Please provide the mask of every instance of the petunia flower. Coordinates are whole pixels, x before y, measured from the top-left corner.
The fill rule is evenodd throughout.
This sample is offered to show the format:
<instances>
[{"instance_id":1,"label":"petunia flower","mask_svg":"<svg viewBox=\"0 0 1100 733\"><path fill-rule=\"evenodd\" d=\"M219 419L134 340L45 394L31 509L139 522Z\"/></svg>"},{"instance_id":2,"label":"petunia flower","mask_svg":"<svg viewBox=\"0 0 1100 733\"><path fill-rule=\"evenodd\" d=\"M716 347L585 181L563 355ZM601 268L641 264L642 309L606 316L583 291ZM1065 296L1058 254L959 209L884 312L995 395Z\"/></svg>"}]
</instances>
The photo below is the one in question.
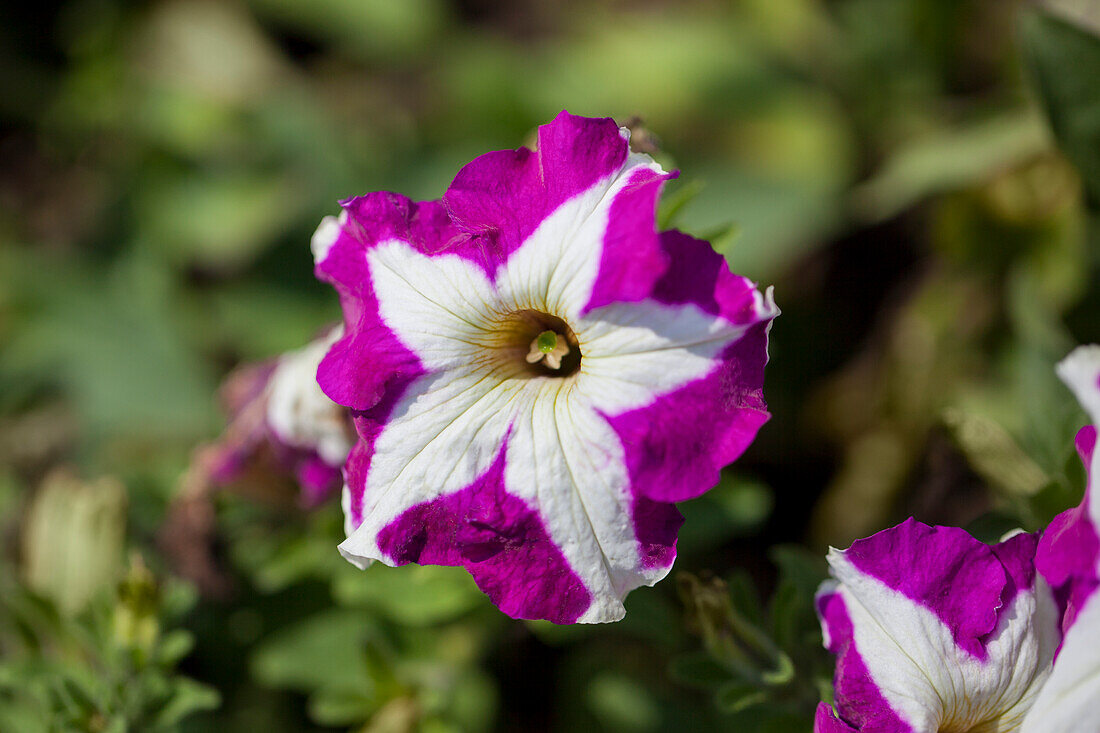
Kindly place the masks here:
<instances>
[{"instance_id":1,"label":"petunia flower","mask_svg":"<svg viewBox=\"0 0 1100 733\"><path fill-rule=\"evenodd\" d=\"M327 349L342 335L342 328L336 327L304 347L264 363L245 365L229 376L221 392L231 419L222 437L199 454L211 482L218 485L239 484L259 475L266 478L252 482L270 485L269 477L292 477L300 489L300 502L309 507L322 502L342 485L341 471L355 436L348 411L329 400L316 384L316 370Z\"/></svg>"},{"instance_id":2,"label":"petunia flower","mask_svg":"<svg viewBox=\"0 0 1100 733\"><path fill-rule=\"evenodd\" d=\"M318 277L335 285L343 305L346 332L321 363L317 378L328 397L354 411L359 438L347 462L344 504L348 536L339 549L355 565L416 563L464 566L500 609L514 617L548 619L558 623L615 621L624 615L622 600L631 589L660 581L673 563L680 516L673 503L700 495L716 484L720 468L741 454L769 416L761 394L769 324L777 312L771 297L731 272L706 242L655 228L655 207L664 181L672 177L648 156L629 153L628 134L608 119L588 119L563 113L538 131L537 148L491 152L463 167L441 200L418 202L385 191L345 200L339 218L325 218L312 240Z\"/></svg>"},{"instance_id":3,"label":"petunia flower","mask_svg":"<svg viewBox=\"0 0 1100 733\"><path fill-rule=\"evenodd\" d=\"M828 558L832 577L818 592L817 605L826 647L838 656L835 676L836 710L822 702L818 709L814 729L819 733L949 733L1018 731L1049 674L1053 657L1060 640L1060 610L1048 586L1035 571L1034 560L1039 535L1019 533L991 546L978 541L959 528L928 526L912 519L855 543L846 551L831 550Z\"/></svg>"},{"instance_id":4,"label":"petunia flower","mask_svg":"<svg viewBox=\"0 0 1100 733\"><path fill-rule=\"evenodd\" d=\"M1092 486L1093 477L1100 475L1100 452L1096 451L1097 427L1100 423L1100 346L1092 345L1078 348L1058 365L1058 374L1076 395L1093 424L1083 427L1076 436L1076 447L1086 467L1089 480L1082 504L1061 514L1050 524L1039 545L1035 564L1066 606L1062 624L1065 637L1056 657L1053 671L1025 722L1024 733L1097 733L1100 729L1100 497Z\"/></svg>"},{"instance_id":5,"label":"petunia flower","mask_svg":"<svg viewBox=\"0 0 1100 733\"><path fill-rule=\"evenodd\" d=\"M1088 425L1077 434L1076 445L1090 477L1083 504L1058 516L1041 535L1019 534L989 548L955 528L931 528L911 520L828 556L834 579L823 584L817 600L826 647L839 656L835 678L837 709L821 704L814 726L818 732L873 731L1020 731L1024 733L1097 733L1100 729L1100 502L1091 488L1092 476L1097 475L1096 428ZM1058 373L1076 395L1093 422L1100 423L1100 346L1080 347L1058 365Z\"/></svg>"}]
</instances>

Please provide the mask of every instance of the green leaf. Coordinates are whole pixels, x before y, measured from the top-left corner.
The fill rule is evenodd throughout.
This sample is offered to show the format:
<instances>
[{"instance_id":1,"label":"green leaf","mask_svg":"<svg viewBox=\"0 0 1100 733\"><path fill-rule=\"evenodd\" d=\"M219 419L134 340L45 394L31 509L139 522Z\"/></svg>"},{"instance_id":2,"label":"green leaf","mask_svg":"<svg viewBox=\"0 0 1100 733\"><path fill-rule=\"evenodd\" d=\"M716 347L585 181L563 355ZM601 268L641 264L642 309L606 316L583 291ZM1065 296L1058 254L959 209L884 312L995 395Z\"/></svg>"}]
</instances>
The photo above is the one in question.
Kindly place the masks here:
<instances>
[{"instance_id":1,"label":"green leaf","mask_svg":"<svg viewBox=\"0 0 1100 733\"><path fill-rule=\"evenodd\" d=\"M599 632L593 625L585 624L557 624L544 620L529 620L524 622L533 635L538 638L540 642L552 646L561 646L573 644L579 641L597 636Z\"/></svg>"},{"instance_id":2,"label":"green leaf","mask_svg":"<svg viewBox=\"0 0 1100 733\"><path fill-rule=\"evenodd\" d=\"M697 176L707 184L682 212L679 225L686 233L710 235L713 247L728 259L732 270L751 279L766 282L774 280L794 261L840 227L845 218L839 202L839 193L789 181L777 181L721 162L697 168ZM736 226L730 226L731 215L736 218Z\"/></svg>"},{"instance_id":3,"label":"green leaf","mask_svg":"<svg viewBox=\"0 0 1100 733\"><path fill-rule=\"evenodd\" d=\"M710 550L733 537L746 534L761 525L770 514L774 503L772 492L765 484L726 474L718 486L700 497L678 506L686 519L678 543L679 551L686 556Z\"/></svg>"},{"instance_id":4,"label":"green leaf","mask_svg":"<svg viewBox=\"0 0 1100 733\"><path fill-rule=\"evenodd\" d=\"M140 239L151 247L162 248L170 258L182 262L196 262L211 268L236 267L251 260L272 244L300 213L305 198L301 183L286 175L272 175L268 173L242 174L234 172L220 175L214 173L200 177L185 175L153 182L140 192L138 230Z\"/></svg>"},{"instance_id":5,"label":"green leaf","mask_svg":"<svg viewBox=\"0 0 1100 733\"><path fill-rule=\"evenodd\" d=\"M778 545L770 549L768 553L770 559L779 567L782 578L795 586L803 598L812 600L820 584L827 576L827 567L823 556L796 545Z\"/></svg>"},{"instance_id":6,"label":"green leaf","mask_svg":"<svg viewBox=\"0 0 1100 733\"><path fill-rule=\"evenodd\" d=\"M1080 503L1083 496L1083 491L1080 486L1075 486L1069 482L1052 481L1036 494L1029 503L1030 516L1026 517L1034 528L1044 528L1056 516L1062 512Z\"/></svg>"},{"instance_id":7,"label":"green leaf","mask_svg":"<svg viewBox=\"0 0 1100 733\"><path fill-rule=\"evenodd\" d=\"M767 693L754 685L741 683L731 683L719 690L715 696L715 703L720 710L726 713L737 713L767 701Z\"/></svg>"},{"instance_id":8,"label":"green leaf","mask_svg":"<svg viewBox=\"0 0 1100 733\"><path fill-rule=\"evenodd\" d=\"M287 24L304 35L324 40L343 48L347 54L362 58L383 58L390 62L395 57L422 52L423 48L430 48L446 17L446 5L440 0L413 0L395 3L384 0L320 0L306 4L288 0L255 0L252 4L264 15L269 15Z\"/></svg>"},{"instance_id":9,"label":"green leaf","mask_svg":"<svg viewBox=\"0 0 1100 733\"><path fill-rule=\"evenodd\" d=\"M467 572L463 568L413 565L393 569L377 563L366 571L358 571L345 564L335 578L333 592L340 604L370 607L405 625L415 626L435 624L452 619L485 603L485 598Z\"/></svg>"},{"instance_id":10,"label":"green leaf","mask_svg":"<svg viewBox=\"0 0 1100 733\"><path fill-rule=\"evenodd\" d=\"M930 195L964 187L985 179L991 174L1028 159L1048 147L1042 124L1037 115L1014 112L951 129L938 130L913 140L900 147L871 179L855 188L852 193L851 203L854 213L864 221L881 221L892 217Z\"/></svg>"},{"instance_id":11,"label":"green leaf","mask_svg":"<svg viewBox=\"0 0 1100 733\"><path fill-rule=\"evenodd\" d=\"M160 603L162 614L168 619L177 619L192 609L198 600L198 594L193 585L174 578L167 578L160 587Z\"/></svg>"},{"instance_id":12,"label":"green leaf","mask_svg":"<svg viewBox=\"0 0 1100 733\"><path fill-rule=\"evenodd\" d=\"M712 230L703 232L699 237L708 241L716 251L728 255L735 250L738 241L742 234L742 228L740 224L736 222L730 222ZM740 252L736 251L736 256L740 257Z\"/></svg>"},{"instance_id":13,"label":"green leaf","mask_svg":"<svg viewBox=\"0 0 1100 733\"><path fill-rule=\"evenodd\" d=\"M377 704L373 697L359 692L344 690L322 689L310 697L308 706L310 718L319 724L333 726L346 726L368 720L377 708Z\"/></svg>"},{"instance_id":14,"label":"green leaf","mask_svg":"<svg viewBox=\"0 0 1100 733\"><path fill-rule=\"evenodd\" d=\"M329 536L319 536L315 533L294 536L276 547L272 553L264 558L265 562L256 565L253 577L258 587L265 592L271 593L279 591L313 576L324 577L326 571L340 561L337 553L333 552L333 542Z\"/></svg>"},{"instance_id":15,"label":"green leaf","mask_svg":"<svg viewBox=\"0 0 1100 733\"><path fill-rule=\"evenodd\" d=\"M159 663L166 668L174 667L177 663L189 654L194 645L194 637L190 632L182 629L176 629L169 632L162 637L157 653Z\"/></svg>"},{"instance_id":16,"label":"green leaf","mask_svg":"<svg viewBox=\"0 0 1100 733\"><path fill-rule=\"evenodd\" d=\"M43 717L41 710L20 700L2 700L0 704L0 730L11 731L20 731L47 730L48 726Z\"/></svg>"},{"instance_id":17,"label":"green leaf","mask_svg":"<svg viewBox=\"0 0 1100 733\"><path fill-rule=\"evenodd\" d=\"M714 659L747 681L780 684L786 683L792 673L789 669L791 663L766 632L750 623L734 608L725 583L717 578L701 579L689 573L681 572L677 576L678 591L686 609L688 622L703 638L707 650Z\"/></svg>"},{"instance_id":18,"label":"green leaf","mask_svg":"<svg viewBox=\"0 0 1100 733\"><path fill-rule=\"evenodd\" d=\"M105 441L122 435L152 442L158 438L196 437L216 424L213 395L215 384L209 367L186 345L172 300L170 274L140 248L117 263L105 277L54 257L28 257L20 268L28 300L39 301L0 351L0 378L15 384L25 381L59 385L78 411L87 440ZM51 272L50 278L35 277L35 270Z\"/></svg>"},{"instance_id":19,"label":"green leaf","mask_svg":"<svg viewBox=\"0 0 1100 733\"><path fill-rule=\"evenodd\" d=\"M588 703L593 712L609 730L644 731L653 730L660 725L660 712L650 693L635 680L623 674L614 672L601 672L591 680L588 690Z\"/></svg>"},{"instance_id":20,"label":"green leaf","mask_svg":"<svg viewBox=\"0 0 1100 733\"><path fill-rule=\"evenodd\" d=\"M1023 46L1053 131L1061 148L1077 167L1084 181L1090 208L1100 208L1100 38L1084 28L1037 8L1022 15L1021 29Z\"/></svg>"},{"instance_id":21,"label":"green leaf","mask_svg":"<svg viewBox=\"0 0 1100 733\"><path fill-rule=\"evenodd\" d=\"M789 656L783 652L779 652L777 656L777 665L772 669L764 670L761 677L763 682L767 685L777 687L781 687L786 685L794 679L796 671L793 662Z\"/></svg>"},{"instance_id":22,"label":"green leaf","mask_svg":"<svg viewBox=\"0 0 1100 733\"><path fill-rule=\"evenodd\" d=\"M309 692L323 688L369 693L373 690L372 676L364 658L363 650L367 640L375 631L373 620L360 610L335 609L311 616L297 624L282 630L265 640L253 654L251 665L253 675L264 684L276 687L286 687Z\"/></svg>"},{"instance_id":23,"label":"green leaf","mask_svg":"<svg viewBox=\"0 0 1100 733\"><path fill-rule=\"evenodd\" d=\"M771 632L776 643L783 648L790 648L796 645L800 636L800 630L811 607L794 586L788 581L779 584L770 602Z\"/></svg>"},{"instance_id":24,"label":"green leaf","mask_svg":"<svg viewBox=\"0 0 1100 733\"><path fill-rule=\"evenodd\" d=\"M732 677L730 670L716 661L712 656L705 652L700 651L682 655L673 659L670 664L669 674L672 679L687 686L711 689L729 683Z\"/></svg>"},{"instance_id":25,"label":"green leaf","mask_svg":"<svg viewBox=\"0 0 1100 733\"><path fill-rule=\"evenodd\" d=\"M159 711L154 720L155 727L168 728L177 724L189 715L202 711L216 709L220 704L220 695L216 689L184 677L180 677L173 680L169 699Z\"/></svg>"},{"instance_id":26,"label":"green leaf","mask_svg":"<svg viewBox=\"0 0 1100 733\"><path fill-rule=\"evenodd\" d=\"M967 459L973 469L995 488L1011 497L1032 496L1048 481L1048 477L1036 463L1023 451L1009 434L995 422L954 408L943 411L943 421L951 433L952 437Z\"/></svg>"},{"instance_id":27,"label":"green leaf","mask_svg":"<svg viewBox=\"0 0 1100 733\"><path fill-rule=\"evenodd\" d=\"M120 716L115 716L109 720L99 733L128 733L129 728L124 717Z\"/></svg>"},{"instance_id":28,"label":"green leaf","mask_svg":"<svg viewBox=\"0 0 1100 733\"><path fill-rule=\"evenodd\" d=\"M733 607L745 616L749 622L759 627L763 627L766 623L765 610L756 587L749 573L743 568L737 568L726 579Z\"/></svg>"},{"instance_id":29,"label":"green leaf","mask_svg":"<svg viewBox=\"0 0 1100 733\"><path fill-rule=\"evenodd\" d=\"M516 89L528 105L541 109L560 109L562 100L569 100L569 110L577 114L600 114L624 115L636 110L645 110L647 122L659 130L681 115L679 111L694 104L697 90L711 88L730 76L760 79L762 84L775 79L737 30L700 15L688 13L641 14L630 15L630 21L605 25L599 32L581 32L568 42L548 45L542 54L524 54L513 63L523 65L523 84Z\"/></svg>"},{"instance_id":30,"label":"green leaf","mask_svg":"<svg viewBox=\"0 0 1100 733\"><path fill-rule=\"evenodd\" d=\"M771 629L774 639L778 645L794 654L807 643L808 638L817 638L818 627L813 601L817 588L827 575L823 558L800 547L788 545L773 547L768 554L780 569L780 580L770 604ZM768 684L785 684L790 681L794 671L789 656L782 654L779 663L769 674Z\"/></svg>"},{"instance_id":31,"label":"green leaf","mask_svg":"<svg viewBox=\"0 0 1100 733\"><path fill-rule=\"evenodd\" d=\"M656 593L632 593L625 600L626 617L615 625L616 632L642 639L668 649L678 649L683 640L678 606L664 594ZM599 625L576 625L572 627L585 626L590 627Z\"/></svg>"},{"instance_id":32,"label":"green leaf","mask_svg":"<svg viewBox=\"0 0 1100 733\"><path fill-rule=\"evenodd\" d=\"M685 206L693 200L702 189L704 184L700 181L693 179L678 186L673 190L662 194L657 215L657 231L662 231L676 227L679 215Z\"/></svg>"},{"instance_id":33,"label":"green leaf","mask_svg":"<svg viewBox=\"0 0 1100 733\"><path fill-rule=\"evenodd\" d=\"M1007 533L1020 527L1020 519L1016 514L1005 512L994 511L985 513L965 526L965 530L973 537L987 544L995 544Z\"/></svg>"},{"instance_id":34,"label":"green leaf","mask_svg":"<svg viewBox=\"0 0 1100 733\"><path fill-rule=\"evenodd\" d=\"M64 711L69 718L75 721L85 721L99 710L99 706L92 692L70 677L65 676L56 680L52 690L54 699L57 707Z\"/></svg>"},{"instance_id":35,"label":"green leaf","mask_svg":"<svg viewBox=\"0 0 1100 733\"><path fill-rule=\"evenodd\" d=\"M1018 347L1008 354L1014 410L1023 418L1023 427L1018 436L1021 447L1048 476L1056 477L1063 472L1067 460L1073 453L1074 437L1077 431L1085 422L1085 417L1072 394L1056 376L1053 367L1073 346L1072 340L1059 323L1058 331L1048 334L1032 332L1019 325L1020 336ZM1014 280L1010 289L1013 313L1027 310L1026 300L1035 293L1030 288L1020 287Z\"/></svg>"}]
</instances>

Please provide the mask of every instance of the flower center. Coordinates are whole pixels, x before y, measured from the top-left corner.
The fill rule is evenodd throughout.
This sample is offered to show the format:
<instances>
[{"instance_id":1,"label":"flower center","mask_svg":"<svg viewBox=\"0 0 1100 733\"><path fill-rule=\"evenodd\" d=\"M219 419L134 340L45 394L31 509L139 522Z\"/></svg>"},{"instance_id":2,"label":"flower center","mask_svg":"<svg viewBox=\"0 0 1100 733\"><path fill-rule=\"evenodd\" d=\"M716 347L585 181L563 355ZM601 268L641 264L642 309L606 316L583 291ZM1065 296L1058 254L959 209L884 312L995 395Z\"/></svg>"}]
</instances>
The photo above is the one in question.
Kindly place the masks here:
<instances>
[{"instance_id":1,"label":"flower center","mask_svg":"<svg viewBox=\"0 0 1100 733\"><path fill-rule=\"evenodd\" d=\"M509 314L501 326L497 335L508 359L516 359L524 376L568 377L580 369L581 354L577 337L567 323L560 318L540 311L523 310Z\"/></svg>"},{"instance_id":2,"label":"flower center","mask_svg":"<svg viewBox=\"0 0 1100 733\"><path fill-rule=\"evenodd\" d=\"M570 349L564 337L551 330L542 331L531 343L529 351L526 357L528 363L533 364L541 362L551 369L560 370L562 366L562 358L570 354Z\"/></svg>"}]
</instances>

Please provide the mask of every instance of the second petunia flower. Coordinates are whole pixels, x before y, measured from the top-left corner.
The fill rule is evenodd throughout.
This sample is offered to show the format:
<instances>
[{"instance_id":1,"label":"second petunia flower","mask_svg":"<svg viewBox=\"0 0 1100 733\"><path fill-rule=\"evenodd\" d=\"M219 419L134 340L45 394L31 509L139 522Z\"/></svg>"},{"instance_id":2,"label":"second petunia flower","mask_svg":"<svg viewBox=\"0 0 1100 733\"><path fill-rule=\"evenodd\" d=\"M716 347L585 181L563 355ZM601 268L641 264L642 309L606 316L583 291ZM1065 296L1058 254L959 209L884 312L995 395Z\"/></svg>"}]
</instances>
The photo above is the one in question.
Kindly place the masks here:
<instances>
[{"instance_id":1,"label":"second petunia flower","mask_svg":"<svg viewBox=\"0 0 1100 733\"><path fill-rule=\"evenodd\" d=\"M816 733L934 733L941 732L1098 733L1100 726L1100 509L1093 481L1099 470L1095 424L1080 429L1075 442L1089 477L1082 505L1061 514L1040 534L1016 534L992 546L985 545L958 528L926 526L912 519L854 544L847 551L829 551L832 579L822 585L817 600L825 646L838 655L835 679L836 709L822 702L815 721ZM1080 347L1058 365L1058 373L1075 394L1092 421L1100 424L1100 345Z\"/></svg>"},{"instance_id":2,"label":"second petunia flower","mask_svg":"<svg viewBox=\"0 0 1100 733\"><path fill-rule=\"evenodd\" d=\"M698 496L716 484L720 468L742 454L768 416L762 394L768 328L778 312L770 295L732 272L707 243L676 232L657 233L654 214L663 182L673 177L647 156L629 152L628 133L610 121L563 114L539 129L537 148L492 152L465 165L440 201L416 202L389 192L343 200L341 216L324 220L313 239L317 276L337 288L345 315L345 333L321 363L317 379L329 398L352 409L359 437L345 468L344 505L348 537L339 550L356 565L421 563L464 566L503 612L515 617L548 619L558 623L615 621L624 615L622 600L631 589L660 581L672 566L681 518L673 503Z\"/></svg>"}]
</instances>

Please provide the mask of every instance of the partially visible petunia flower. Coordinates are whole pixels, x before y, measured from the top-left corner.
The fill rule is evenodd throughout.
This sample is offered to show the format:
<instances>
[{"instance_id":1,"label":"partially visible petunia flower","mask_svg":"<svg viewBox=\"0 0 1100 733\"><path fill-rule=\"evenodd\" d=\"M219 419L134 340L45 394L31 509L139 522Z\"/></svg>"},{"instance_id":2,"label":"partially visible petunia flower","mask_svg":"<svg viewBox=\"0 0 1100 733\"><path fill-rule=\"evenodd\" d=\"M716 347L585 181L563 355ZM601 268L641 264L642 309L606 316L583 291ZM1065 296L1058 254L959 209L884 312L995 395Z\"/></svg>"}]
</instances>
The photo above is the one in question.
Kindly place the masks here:
<instances>
[{"instance_id":1,"label":"partially visible petunia flower","mask_svg":"<svg viewBox=\"0 0 1100 733\"><path fill-rule=\"evenodd\" d=\"M1024 718L1050 673L1051 661L1061 638L1059 608L1048 586L1035 571L1034 560L1039 535L1018 533L993 546L978 541L959 528L928 526L912 519L855 543L846 551L831 550L828 557L833 577L818 591L817 604L826 647L838 656L835 680L836 710L822 702L818 709L814 729L819 733L924 733L982 731L1020 731Z\"/></svg>"},{"instance_id":2,"label":"partially visible petunia flower","mask_svg":"<svg viewBox=\"0 0 1100 733\"><path fill-rule=\"evenodd\" d=\"M1036 557L1036 565L1065 606L1063 621L1064 640L1055 660L1054 669L1025 722L1024 733L1097 733L1100 729L1100 494L1093 490L1092 482L1100 473L1100 451L1096 451L1097 427L1100 423L1100 345L1078 347L1058 365L1058 374L1076 395L1093 424L1083 427L1076 436L1076 447L1087 469L1088 483L1082 504L1057 516L1043 535Z\"/></svg>"},{"instance_id":3,"label":"partially visible petunia flower","mask_svg":"<svg viewBox=\"0 0 1100 733\"><path fill-rule=\"evenodd\" d=\"M210 481L217 486L251 481L268 484L272 478L291 477L300 489L299 500L306 506L317 506L340 487L342 467L354 442L354 430L347 410L328 399L316 383L316 369L327 350L343 333L339 326L309 344L266 363L246 365L230 375L221 391L231 420L221 438L200 454Z\"/></svg>"},{"instance_id":4,"label":"partially visible petunia flower","mask_svg":"<svg viewBox=\"0 0 1100 733\"><path fill-rule=\"evenodd\" d=\"M464 565L500 609L513 617L548 619L557 623L614 621L624 615L622 600L631 589L663 579L673 562L680 516L673 503L700 495L717 483L720 468L742 454L768 416L762 394L768 328L777 311L771 297L731 272L708 244L677 232L656 232L655 206L667 173L647 155L629 153L628 134L609 119L588 119L563 113L538 131L537 147L484 154L463 168L441 200L416 203L395 193L375 193L342 201L342 213L325 219L312 239L318 277L335 285L344 309L346 334L322 361L317 377L327 396L353 410L360 438L346 464L344 556L355 563Z\"/></svg>"}]
</instances>

